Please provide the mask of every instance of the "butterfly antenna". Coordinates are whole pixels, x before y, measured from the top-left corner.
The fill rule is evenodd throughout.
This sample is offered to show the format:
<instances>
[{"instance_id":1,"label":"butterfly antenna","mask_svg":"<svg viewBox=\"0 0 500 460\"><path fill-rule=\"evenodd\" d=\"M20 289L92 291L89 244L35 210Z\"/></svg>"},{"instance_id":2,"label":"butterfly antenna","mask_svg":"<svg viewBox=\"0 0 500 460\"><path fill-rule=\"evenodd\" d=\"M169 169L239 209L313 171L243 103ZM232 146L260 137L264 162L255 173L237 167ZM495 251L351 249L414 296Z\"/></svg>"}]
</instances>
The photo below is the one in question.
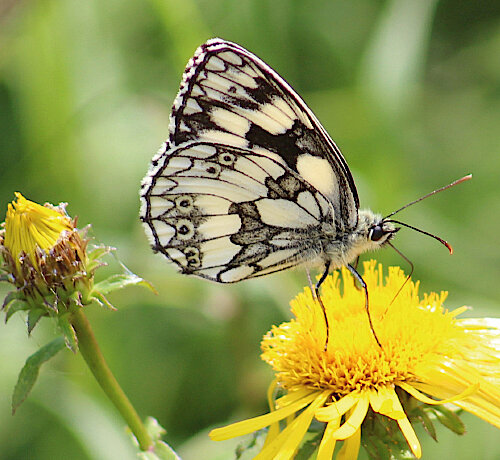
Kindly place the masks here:
<instances>
[{"instance_id":1,"label":"butterfly antenna","mask_svg":"<svg viewBox=\"0 0 500 460\"><path fill-rule=\"evenodd\" d=\"M453 254L453 249L451 245L445 240L431 233L430 233L418 228L397 220L389 219L390 220L385 220L386 222L390 222L398 224L416 231L431 237L435 239L441 243L449 250L450 254ZM395 248L394 248L398 253L399 251ZM401 253L400 254L406 259Z\"/></svg>"},{"instance_id":2,"label":"butterfly antenna","mask_svg":"<svg viewBox=\"0 0 500 460\"><path fill-rule=\"evenodd\" d=\"M469 174L447 185L433 191L417 199L412 201L386 216L384 220L389 218L397 213L433 195L452 187L468 180L472 179L472 174Z\"/></svg>"},{"instance_id":3,"label":"butterfly antenna","mask_svg":"<svg viewBox=\"0 0 500 460\"><path fill-rule=\"evenodd\" d=\"M404 287L410 279L414 271L414 264L399 250L392 244L392 243L388 242L386 243L395 250L410 266L410 272L401 286L397 292L394 296L389 305L390 306L391 306Z\"/></svg>"}]
</instances>

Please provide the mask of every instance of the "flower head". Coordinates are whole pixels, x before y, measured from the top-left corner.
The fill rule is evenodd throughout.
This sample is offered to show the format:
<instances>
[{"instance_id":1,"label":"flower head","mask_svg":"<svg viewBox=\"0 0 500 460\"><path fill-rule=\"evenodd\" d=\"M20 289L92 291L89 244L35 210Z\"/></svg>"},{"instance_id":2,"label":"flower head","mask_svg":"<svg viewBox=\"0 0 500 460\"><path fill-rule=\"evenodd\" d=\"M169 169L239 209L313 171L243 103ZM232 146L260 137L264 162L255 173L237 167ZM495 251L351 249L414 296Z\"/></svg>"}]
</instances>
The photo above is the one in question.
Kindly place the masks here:
<instances>
[{"instance_id":1,"label":"flower head","mask_svg":"<svg viewBox=\"0 0 500 460\"><path fill-rule=\"evenodd\" d=\"M8 281L17 288L6 297L3 307L8 318L18 310L29 310L28 328L29 332L42 316L65 315L71 302L79 306L85 305L95 299L93 292L95 268L103 264L96 262L97 256L107 253L110 248L101 249L97 255L87 251L88 240L76 227L76 220L69 217L65 211L65 204L54 206L47 203L43 206L26 199L20 193L16 193L17 201L9 204L5 221L0 236L0 272L5 272L1 280Z\"/></svg>"},{"instance_id":2,"label":"flower head","mask_svg":"<svg viewBox=\"0 0 500 460\"><path fill-rule=\"evenodd\" d=\"M212 431L211 438L217 440L227 439L270 426L269 433L259 459L291 459L314 418L326 424L318 450L318 460L332 459L336 441L343 439L342 458L357 458L362 436L368 438L377 419L390 422L399 428L414 456L421 457L421 448L409 419L419 416L423 410L433 410L436 405L451 402L500 428L500 346L498 339L500 332L500 321L493 319L456 319L465 307L450 312L442 307L447 293L418 295L418 283L410 281L398 292L407 279L399 267L391 267L384 282L382 268L373 261L365 264L364 278L370 297L369 307L375 330L382 346L378 345L370 328L364 302L364 293L355 286L353 278L346 269L342 272L343 286L337 273L327 278L322 287L322 300L328 317L329 329L328 347L325 351L326 329L322 309L308 287L291 302L294 319L273 328L262 340L263 360L272 366L276 376L275 384L287 393L275 401L269 414ZM297 416L281 431L278 422L293 415Z\"/></svg>"}]
</instances>

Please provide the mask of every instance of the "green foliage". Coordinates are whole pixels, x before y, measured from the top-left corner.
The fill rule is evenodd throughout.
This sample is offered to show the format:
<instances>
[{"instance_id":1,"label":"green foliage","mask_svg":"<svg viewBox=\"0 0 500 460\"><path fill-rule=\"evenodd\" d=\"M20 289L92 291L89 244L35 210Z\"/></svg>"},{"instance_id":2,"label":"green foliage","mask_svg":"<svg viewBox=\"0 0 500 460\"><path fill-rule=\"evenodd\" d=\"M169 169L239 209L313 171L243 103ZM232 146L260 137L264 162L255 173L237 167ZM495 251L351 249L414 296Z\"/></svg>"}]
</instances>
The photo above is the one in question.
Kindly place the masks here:
<instances>
[{"instance_id":1,"label":"green foliage","mask_svg":"<svg viewBox=\"0 0 500 460\"><path fill-rule=\"evenodd\" d=\"M180 458L170 446L160 439L166 434L166 430L161 427L153 417L150 417L146 420L145 425L151 437L154 441L154 447L152 452L142 452L137 455L142 460L180 460Z\"/></svg>"},{"instance_id":2,"label":"green foliage","mask_svg":"<svg viewBox=\"0 0 500 460\"><path fill-rule=\"evenodd\" d=\"M94 285L94 290L102 294L107 294L116 290L129 286L134 285L146 287L152 291L152 292L156 292L152 284L138 276L130 272L126 273L114 275Z\"/></svg>"},{"instance_id":3,"label":"green foliage","mask_svg":"<svg viewBox=\"0 0 500 460\"><path fill-rule=\"evenodd\" d=\"M396 421L376 413L370 409L363 426L362 435L362 445L366 451L370 459L382 460L399 459L411 459L415 458L410 449Z\"/></svg>"},{"instance_id":4,"label":"green foliage","mask_svg":"<svg viewBox=\"0 0 500 460\"><path fill-rule=\"evenodd\" d=\"M443 425L455 433L459 435L465 434L466 430L464 424L455 411L448 408L444 406L439 405L434 408L434 414L438 421Z\"/></svg>"},{"instance_id":5,"label":"green foliage","mask_svg":"<svg viewBox=\"0 0 500 460\"><path fill-rule=\"evenodd\" d=\"M41 348L27 359L25 364L20 373L12 397L12 413L14 414L18 408L27 397L34 385L37 379L41 365L50 359L66 346L63 337L58 337Z\"/></svg>"},{"instance_id":6,"label":"green foliage","mask_svg":"<svg viewBox=\"0 0 500 460\"><path fill-rule=\"evenodd\" d=\"M79 227L91 223L96 241L117 246L119 259L157 287L159 296L134 288L103 295L119 310L112 312L90 307L88 311L106 359L141 415L152 414L167 428L167 441L186 460L197 458L190 446L208 460L234 458L233 444L208 442L204 429L266 412L264 397L271 373L258 359L260 337L274 324L286 319L288 301L308 282L302 269L233 286L214 285L178 275L160 256L153 256L138 219L138 187L152 156L166 136L169 113L185 64L201 41L217 36L240 43L272 65L306 100L343 151L355 178L363 206L385 213L468 172L475 174L473 180L405 211L399 218L451 241L456 253L451 257L432 240L402 229L394 243L412 260L423 290L450 290L446 305L452 308L467 304L475 308L469 315L498 315L500 202L498 193L500 100L500 7L498 2L419 1L272 1L107 1L43 0L36 2L7 2L11 7L0 7L0 221L16 190L35 201L68 202L68 213L79 216ZM137 457L89 450L93 421L110 409L85 368L70 352L47 365L47 371L13 421L7 403L0 400L0 459L28 458L35 451L38 460L54 460L50 445L73 446L72 458L91 460L129 460ZM499 458L498 433L483 421L464 416L469 435L458 438L428 413L420 433L425 459ZM25 358L54 337L54 328L40 321L29 340L16 333L22 321L19 313L0 330L1 385L8 395ZM62 414L60 392L41 389L72 382L95 403L78 405L81 419L38 409L41 404ZM404 264L398 256L389 250L376 254L386 264ZM14 302L7 307L9 316L23 307ZM437 444L424 433L424 428L440 440ZM122 430L121 420L112 421L118 433ZM104 269L95 282L101 282L110 268Z\"/></svg>"}]
</instances>

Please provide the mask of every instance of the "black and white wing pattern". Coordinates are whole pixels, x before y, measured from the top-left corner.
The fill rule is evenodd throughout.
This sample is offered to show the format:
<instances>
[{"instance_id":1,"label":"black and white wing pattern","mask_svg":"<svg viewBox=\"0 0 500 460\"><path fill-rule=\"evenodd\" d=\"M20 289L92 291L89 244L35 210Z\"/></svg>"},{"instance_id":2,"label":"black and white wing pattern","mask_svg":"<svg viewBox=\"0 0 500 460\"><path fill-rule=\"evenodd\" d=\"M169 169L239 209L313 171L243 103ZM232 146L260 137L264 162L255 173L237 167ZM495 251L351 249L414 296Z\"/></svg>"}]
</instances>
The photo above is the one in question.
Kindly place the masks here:
<instances>
[{"instance_id":1,"label":"black and white wing pattern","mask_svg":"<svg viewBox=\"0 0 500 460\"><path fill-rule=\"evenodd\" d=\"M150 169L143 181L141 192L141 216L151 240L153 249L162 253L178 266L182 272L221 282L233 282L278 271L315 258L326 260L325 249L329 241L352 231L357 226L359 201L351 174L342 154L311 111L289 85L274 71L257 57L238 45L218 39L213 39L200 46L188 64L171 115L168 140L153 159Z\"/></svg>"}]
</instances>

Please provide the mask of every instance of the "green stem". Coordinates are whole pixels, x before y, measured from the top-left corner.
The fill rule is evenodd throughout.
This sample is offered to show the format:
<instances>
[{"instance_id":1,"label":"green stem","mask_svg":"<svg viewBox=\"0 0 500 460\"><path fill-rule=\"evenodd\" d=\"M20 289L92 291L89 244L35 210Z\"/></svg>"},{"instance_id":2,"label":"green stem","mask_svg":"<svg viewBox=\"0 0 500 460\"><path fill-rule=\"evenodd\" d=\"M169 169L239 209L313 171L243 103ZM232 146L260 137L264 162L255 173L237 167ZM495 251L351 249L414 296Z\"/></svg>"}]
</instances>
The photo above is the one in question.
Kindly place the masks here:
<instances>
[{"instance_id":1,"label":"green stem","mask_svg":"<svg viewBox=\"0 0 500 460\"><path fill-rule=\"evenodd\" d=\"M78 340L78 346L80 352L97 381L106 394L118 410L135 436L142 451L147 451L153 446L153 442L142 421L110 370L99 347L89 322L83 312L83 308L76 308L71 312L70 321L76 333Z\"/></svg>"}]
</instances>

